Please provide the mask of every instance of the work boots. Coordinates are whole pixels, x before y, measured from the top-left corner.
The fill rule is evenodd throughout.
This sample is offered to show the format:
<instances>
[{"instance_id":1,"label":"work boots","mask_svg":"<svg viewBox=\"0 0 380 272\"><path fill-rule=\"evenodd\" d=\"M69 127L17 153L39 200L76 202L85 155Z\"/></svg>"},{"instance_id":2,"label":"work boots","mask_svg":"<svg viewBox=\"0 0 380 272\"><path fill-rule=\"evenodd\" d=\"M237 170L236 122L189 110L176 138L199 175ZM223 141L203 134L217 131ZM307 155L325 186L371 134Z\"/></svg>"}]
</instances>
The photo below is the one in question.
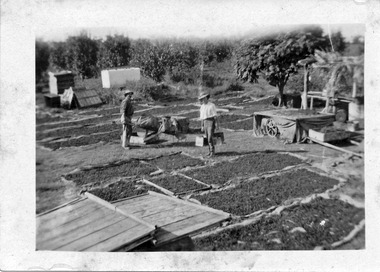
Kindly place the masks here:
<instances>
[{"instance_id":1,"label":"work boots","mask_svg":"<svg viewBox=\"0 0 380 272\"><path fill-rule=\"evenodd\" d=\"M207 156L209 157L213 157L215 154L215 147L210 145L209 146L209 152Z\"/></svg>"}]
</instances>

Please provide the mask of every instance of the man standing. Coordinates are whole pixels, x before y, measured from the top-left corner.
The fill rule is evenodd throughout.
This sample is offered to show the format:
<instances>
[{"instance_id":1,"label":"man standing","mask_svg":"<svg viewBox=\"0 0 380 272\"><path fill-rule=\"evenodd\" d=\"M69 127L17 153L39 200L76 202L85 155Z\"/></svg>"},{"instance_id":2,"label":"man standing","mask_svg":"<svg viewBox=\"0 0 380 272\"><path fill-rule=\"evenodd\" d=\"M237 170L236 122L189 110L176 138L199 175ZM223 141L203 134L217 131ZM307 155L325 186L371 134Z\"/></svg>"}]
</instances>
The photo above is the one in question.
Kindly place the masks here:
<instances>
[{"instance_id":1,"label":"man standing","mask_svg":"<svg viewBox=\"0 0 380 272\"><path fill-rule=\"evenodd\" d=\"M210 94L206 93L207 92L202 92L199 97L200 103L201 101L200 113L201 127L201 131L205 133L205 137L207 138L209 147L209 152L207 156L211 157L215 155L215 149L213 140L215 129L218 129L217 111L214 103L209 102Z\"/></svg>"},{"instance_id":2,"label":"man standing","mask_svg":"<svg viewBox=\"0 0 380 272\"><path fill-rule=\"evenodd\" d=\"M132 98L133 92L130 90L126 90L124 94L124 99L121 103L120 111L121 115L121 121L123 125L122 146L124 149L129 150L130 148L129 143L130 145L130 138L132 134L132 116L134 112L134 109L132 103Z\"/></svg>"}]
</instances>

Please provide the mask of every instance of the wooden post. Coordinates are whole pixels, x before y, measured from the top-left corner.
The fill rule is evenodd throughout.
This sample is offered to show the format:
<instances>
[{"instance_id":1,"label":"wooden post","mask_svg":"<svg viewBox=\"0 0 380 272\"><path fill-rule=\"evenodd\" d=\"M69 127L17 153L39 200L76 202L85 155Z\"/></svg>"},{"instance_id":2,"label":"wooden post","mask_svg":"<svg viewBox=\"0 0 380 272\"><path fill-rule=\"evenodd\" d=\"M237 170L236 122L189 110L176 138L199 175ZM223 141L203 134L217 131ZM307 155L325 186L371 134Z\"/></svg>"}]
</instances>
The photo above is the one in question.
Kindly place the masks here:
<instances>
[{"instance_id":1,"label":"wooden post","mask_svg":"<svg viewBox=\"0 0 380 272\"><path fill-rule=\"evenodd\" d=\"M309 74L307 66L307 64L305 64L304 67L304 90L302 94L302 104L301 108L303 109L307 109L307 96L308 88Z\"/></svg>"},{"instance_id":2,"label":"wooden post","mask_svg":"<svg viewBox=\"0 0 380 272\"><path fill-rule=\"evenodd\" d=\"M357 84L356 79L353 79L353 86L352 97L355 98L357 94Z\"/></svg>"}]
</instances>

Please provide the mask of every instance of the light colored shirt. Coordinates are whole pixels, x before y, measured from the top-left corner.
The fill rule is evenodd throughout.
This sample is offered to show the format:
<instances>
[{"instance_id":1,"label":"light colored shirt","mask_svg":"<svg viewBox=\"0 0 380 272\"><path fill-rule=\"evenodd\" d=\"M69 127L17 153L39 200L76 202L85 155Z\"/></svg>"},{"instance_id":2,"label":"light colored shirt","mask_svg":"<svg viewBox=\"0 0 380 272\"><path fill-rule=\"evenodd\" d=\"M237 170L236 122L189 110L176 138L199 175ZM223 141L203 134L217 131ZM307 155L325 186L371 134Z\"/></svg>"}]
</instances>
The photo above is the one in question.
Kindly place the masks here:
<instances>
[{"instance_id":1,"label":"light colored shirt","mask_svg":"<svg viewBox=\"0 0 380 272\"><path fill-rule=\"evenodd\" d=\"M200 108L200 119L203 120L209 118L218 116L217 115L217 113L215 104L209 102L206 104L202 104Z\"/></svg>"}]
</instances>

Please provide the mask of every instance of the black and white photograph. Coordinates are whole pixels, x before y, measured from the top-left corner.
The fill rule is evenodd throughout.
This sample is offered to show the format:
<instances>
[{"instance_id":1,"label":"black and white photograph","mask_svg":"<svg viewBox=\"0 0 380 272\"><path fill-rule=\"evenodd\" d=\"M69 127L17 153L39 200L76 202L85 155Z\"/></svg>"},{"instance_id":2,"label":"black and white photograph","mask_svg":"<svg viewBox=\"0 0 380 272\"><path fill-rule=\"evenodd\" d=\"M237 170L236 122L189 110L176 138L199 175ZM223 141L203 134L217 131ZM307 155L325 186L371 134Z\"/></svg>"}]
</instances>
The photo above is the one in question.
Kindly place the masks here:
<instances>
[{"instance_id":1,"label":"black and white photograph","mask_svg":"<svg viewBox=\"0 0 380 272\"><path fill-rule=\"evenodd\" d=\"M379 104L379 58L376 52L380 39L378 1L211 1L174 1L36 0L29 3L20 0L13 3L2 1L0 131L2 160L1 173L1 270L10 270L221 271L373 271L380 263L375 257L378 246L380 197L377 150L380 144L376 137L379 124L376 112Z\"/></svg>"}]
</instances>

